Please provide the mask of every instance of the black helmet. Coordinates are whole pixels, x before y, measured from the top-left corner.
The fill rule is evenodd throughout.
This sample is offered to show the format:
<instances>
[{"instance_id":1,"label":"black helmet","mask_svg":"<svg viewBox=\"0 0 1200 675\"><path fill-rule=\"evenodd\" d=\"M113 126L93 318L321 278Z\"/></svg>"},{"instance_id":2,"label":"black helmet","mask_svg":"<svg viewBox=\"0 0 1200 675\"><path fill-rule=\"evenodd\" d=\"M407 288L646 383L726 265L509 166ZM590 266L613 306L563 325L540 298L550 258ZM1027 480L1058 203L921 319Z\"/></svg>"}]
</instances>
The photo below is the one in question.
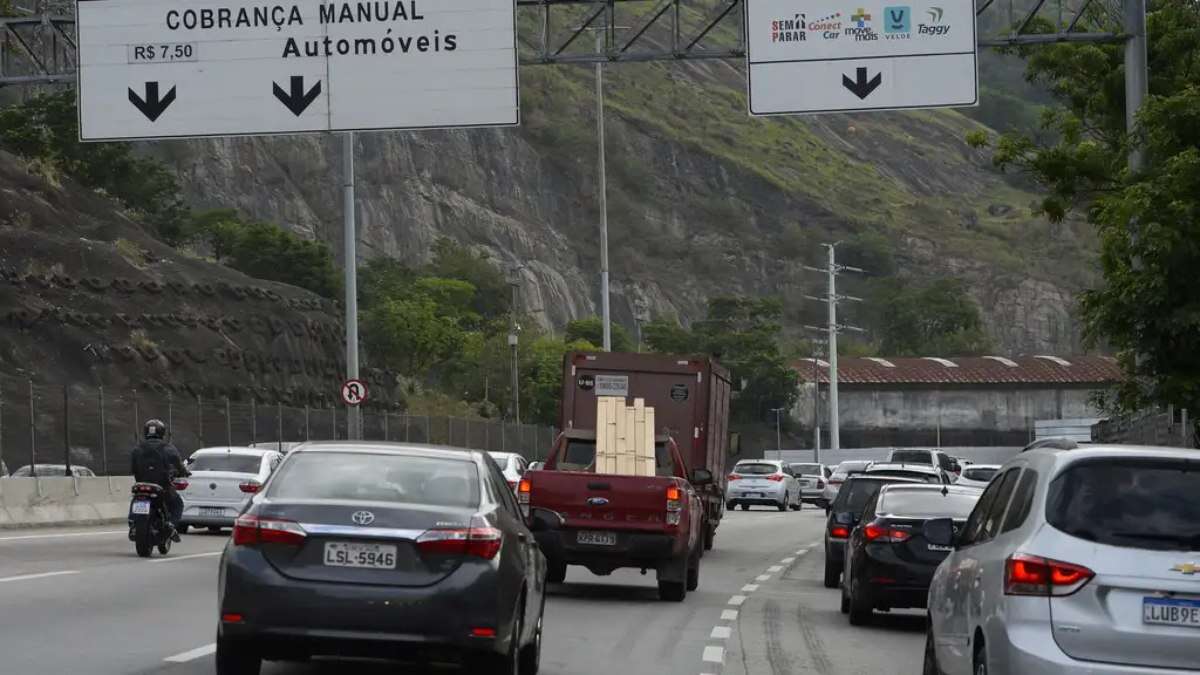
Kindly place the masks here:
<instances>
[{"instance_id":1,"label":"black helmet","mask_svg":"<svg viewBox=\"0 0 1200 675\"><path fill-rule=\"evenodd\" d=\"M167 434L167 427L165 423L157 419L150 419L144 424L143 431L143 435L145 439L157 439L162 440L166 438Z\"/></svg>"}]
</instances>

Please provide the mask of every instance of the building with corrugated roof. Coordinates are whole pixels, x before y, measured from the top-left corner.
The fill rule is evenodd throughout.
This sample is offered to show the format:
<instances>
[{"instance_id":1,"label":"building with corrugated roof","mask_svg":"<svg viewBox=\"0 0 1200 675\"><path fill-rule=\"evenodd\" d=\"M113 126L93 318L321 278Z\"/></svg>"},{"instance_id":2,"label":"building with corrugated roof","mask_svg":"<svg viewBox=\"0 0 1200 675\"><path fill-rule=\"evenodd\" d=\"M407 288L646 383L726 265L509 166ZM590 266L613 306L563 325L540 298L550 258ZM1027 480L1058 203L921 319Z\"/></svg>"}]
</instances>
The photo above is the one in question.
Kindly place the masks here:
<instances>
[{"instance_id":1,"label":"building with corrugated roof","mask_svg":"<svg viewBox=\"0 0 1200 675\"><path fill-rule=\"evenodd\" d=\"M1094 393L1109 388L1122 377L1115 359L1105 356L1061 356L1036 355L1007 358L999 356L963 357L839 357L839 402L841 446L848 447L947 445L1017 446L1030 440L1036 420L1095 418L1101 414L1092 403ZM797 422L811 430L815 418L821 423L823 447L827 442L828 362L809 358L793 364L799 378L800 395L792 414Z\"/></svg>"}]
</instances>

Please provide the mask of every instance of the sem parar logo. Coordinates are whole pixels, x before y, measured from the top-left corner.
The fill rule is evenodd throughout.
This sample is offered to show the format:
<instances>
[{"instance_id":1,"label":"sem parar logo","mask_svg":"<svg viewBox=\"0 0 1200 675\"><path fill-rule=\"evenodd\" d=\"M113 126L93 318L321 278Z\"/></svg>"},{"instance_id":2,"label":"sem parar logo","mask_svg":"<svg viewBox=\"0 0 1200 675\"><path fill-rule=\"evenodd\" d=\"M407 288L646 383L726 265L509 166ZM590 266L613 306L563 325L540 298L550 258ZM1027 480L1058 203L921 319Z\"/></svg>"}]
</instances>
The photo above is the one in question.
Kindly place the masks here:
<instances>
[{"instance_id":1,"label":"sem parar logo","mask_svg":"<svg viewBox=\"0 0 1200 675\"><path fill-rule=\"evenodd\" d=\"M805 41L806 37L806 15L803 13L797 13L793 17L774 20L771 23L771 42L796 42Z\"/></svg>"}]
</instances>

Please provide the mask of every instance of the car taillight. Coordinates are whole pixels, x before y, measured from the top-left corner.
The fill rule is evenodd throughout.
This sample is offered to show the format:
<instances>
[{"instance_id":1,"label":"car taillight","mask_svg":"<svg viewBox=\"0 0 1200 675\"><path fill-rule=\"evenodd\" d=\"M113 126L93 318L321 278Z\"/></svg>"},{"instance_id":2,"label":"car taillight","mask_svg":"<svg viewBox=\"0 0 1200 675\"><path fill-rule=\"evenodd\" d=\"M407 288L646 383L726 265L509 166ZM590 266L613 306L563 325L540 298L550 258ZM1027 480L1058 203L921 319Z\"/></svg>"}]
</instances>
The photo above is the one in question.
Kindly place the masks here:
<instances>
[{"instance_id":1,"label":"car taillight","mask_svg":"<svg viewBox=\"0 0 1200 675\"><path fill-rule=\"evenodd\" d=\"M1005 595L1061 596L1067 596L1076 592L1090 581L1094 576L1094 572L1088 568L1075 564L1019 553L1007 558L1005 572Z\"/></svg>"},{"instance_id":2,"label":"car taillight","mask_svg":"<svg viewBox=\"0 0 1200 675\"><path fill-rule=\"evenodd\" d=\"M254 494L260 491L262 487L261 483L254 481L245 481L238 484L241 492L249 494Z\"/></svg>"},{"instance_id":3,"label":"car taillight","mask_svg":"<svg viewBox=\"0 0 1200 675\"><path fill-rule=\"evenodd\" d=\"M848 538L850 533L848 528L843 526L835 526L830 529L830 537L837 539L844 539Z\"/></svg>"},{"instance_id":4,"label":"car taillight","mask_svg":"<svg viewBox=\"0 0 1200 675\"><path fill-rule=\"evenodd\" d=\"M491 527L470 527L472 528L432 529L425 532L417 538L416 545L421 554L434 555L449 555L468 556L491 560L499 553L502 542L502 532Z\"/></svg>"},{"instance_id":5,"label":"car taillight","mask_svg":"<svg viewBox=\"0 0 1200 675\"><path fill-rule=\"evenodd\" d=\"M766 477L769 481L779 482L783 481L785 477L783 474L774 474Z\"/></svg>"},{"instance_id":6,"label":"car taillight","mask_svg":"<svg viewBox=\"0 0 1200 675\"><path fill-rule=\"evenodd\" d=\"M869 524L864 529L864 534L868 541L877 542L883 542L900 543L908 540L913 535L907 531L874 524Z\"/></svg>"},{"instance_id":7,"label":"car taillight","mask_svg":"<svg viewBox=\"0 0 1200 675\"><path fill-rule=\"evenodd\" d=\"M730 481L740 480L742 478L739 474L733 473L732 473L728 476L727 480Z\"/></svg>"},{"instance_id":8,"label":"car taillight","mask_svg":"<svg viewBox=\"0 0 1200 675\"><path fill-rule=\"evenodd\" d=\"M518 482L517 491L517 500L522 513L527 519L530 515L531 483L529 479L523 478Z\"/></svg>"},{"instance_id":9,"label":"car taillight","mask_svg":"<svg viewBox=\"0 0 1200 675\"><path fill-rule=\"evenodd\" d=\"M829 481L829 485L834 486L840 486L844 481L839 479L835 479L831 478Z\"/></svg>"},{"instance_id":10,"label":"car taillight","mask_svg":"<svg viewBox=\"0 0 1200 675\"><path fill-rule=\"evenodd\" d=\"M181 479L176 479L171 482L174 488L179 491L185 490L189 487L189 482L185 480Z\"/></svg>"},{"instance_id":11,"label":"car taillight","mask_svg":"<svg viewBox=\"0 0 1200 675\"><path fill-rule=\"evenodd\" d=\"M248 514L239 517L235 520L232 537L233 545L238 546L242 545L279 544L293 546L302 546L308 534L299 523L293 521L281 519L263 518Z\"/></svg>"},{"instance_id":12,"label":"car taillight","mask_svg":"<svg viewBox=\"0 0 1200 675\"><path fill-rule=\"evenodd\" d=\"M824 488L825 486L825 482L821 479L817 479L816 483L816 487L819 488Z\"/></svg>"},{"instance_id":13,"label":"car taillight","mask_svg":"<svg viewBox=\"0 0 1200 675\"><path fill-rule=\"evenodd\" d=\"M675 486L671 486L666 489L666 510L669 512L677 512L682 510L682 496L680 488Z\"/></svg>"}]
</instances>

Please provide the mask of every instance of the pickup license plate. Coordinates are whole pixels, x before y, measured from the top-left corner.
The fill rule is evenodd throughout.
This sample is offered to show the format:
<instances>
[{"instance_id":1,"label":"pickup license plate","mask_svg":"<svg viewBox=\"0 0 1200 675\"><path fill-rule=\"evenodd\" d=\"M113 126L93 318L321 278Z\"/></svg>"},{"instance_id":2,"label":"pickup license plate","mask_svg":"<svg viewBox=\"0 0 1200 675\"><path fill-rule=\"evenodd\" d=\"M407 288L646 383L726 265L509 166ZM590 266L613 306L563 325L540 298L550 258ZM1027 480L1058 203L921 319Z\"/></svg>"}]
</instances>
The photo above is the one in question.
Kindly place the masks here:
<instances>
[{"instance_id":1,"label":"pickup license plate","mask_svg":"<svg viewBox=\"0 0 1200 675\"><path fill-rule=\"evenodd\" d=\"M610 546L615 546L617 542L616 534L612 532L598 531L585 531L578 531L576 539L579 544Z\"/></svg>"},{"instance_id":2,"label":"pickup license plate","mask_svg":"<svg viewBox=\"0 0 1200 675\"><path fill-rule=\"evenodd\" d=\"M1156 624L1196 628L1200 628L1200 600L1177 598L1145 597L1143 604L1143 624Z\"/></svg>"},{"instance_id":3,"label":"pickup license plate","mask_svg":"<svg viewBox=\"0 0 1200 675\"><path fill-rule=\"evenodd\" d=\"M134 501L130 512L136 515L146 515L150 513L150 502L145 500Z\"/></svg>"},{"instance_id":4,"label":"pickup license plate","mask_svg":"<svg viewBox=\"0 0 1200 675\"><path fill-rule=\"evenodd\" d=\"M199 507L199 512L200 516L217 517L223 516L225 512L224 508L220 507Z\"/></svg>"},{"instance_id":5,"label":"pickup license plate","mask_svg":"<svg viewBox=\"0 0 1200 675\"><path fill-rule=\"evenodd\" d=\"M342 542L330 542L325 544L324 563L327 566L382 569L395 569L397 560L397 547L389 545Z\"/></svg>"}]
</instances>

